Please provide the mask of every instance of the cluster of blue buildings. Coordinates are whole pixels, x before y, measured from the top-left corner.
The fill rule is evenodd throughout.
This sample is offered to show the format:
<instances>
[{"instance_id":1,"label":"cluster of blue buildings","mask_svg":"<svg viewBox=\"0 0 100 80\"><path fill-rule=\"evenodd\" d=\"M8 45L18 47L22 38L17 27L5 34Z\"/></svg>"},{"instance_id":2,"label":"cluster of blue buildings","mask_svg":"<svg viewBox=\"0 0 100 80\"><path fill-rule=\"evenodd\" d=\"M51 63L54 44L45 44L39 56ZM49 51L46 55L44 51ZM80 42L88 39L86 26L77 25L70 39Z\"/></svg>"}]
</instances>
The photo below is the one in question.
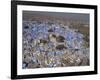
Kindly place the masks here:
<instances>
[{"instance_id":1,"label":"cluster of blue buildings","mask_svg":"<svg viewBox=\"0 0 100 80\"><path fill-rule=\"evenodd\" d=\"M63 50L59 51L61 50L48 51L50 50L44 49L46 48L42 46L43 47L39 46L39 42L37 45L37 41L38 43L40 39L45 40L47 41L46 45L48 48L49 49L53 49L51 48L55 47L53 41L52 43L49 39L49 35L51 34L55 34L56 37L58 35L63 37L65 42L66 42L66 46L65 44L66 50L69 49L76 49L80 50L85 47L83 47L84 41L84 35L80 33L76 30L75 29L71 29L67 26L61 25L58 23L51 22L51 24L47 24L49 23L47 22L40 21L42 22L34 21L27 21L23 22L23 49L24 47L23 51L24 53L26 49L27 51L28 49L29 53L32 53L32 52L31 48L32 50L34 47L35 51L39 51L41 54L44 50L45 53L45 50L48 52L48 55L55 55L53 54L59 55L64 54ZM25 69L25 62L23 66L24 66ZM35 43L36 40L36 45ZM31 55L34 56L33 54Z\"/></svg>"}]
</instances>

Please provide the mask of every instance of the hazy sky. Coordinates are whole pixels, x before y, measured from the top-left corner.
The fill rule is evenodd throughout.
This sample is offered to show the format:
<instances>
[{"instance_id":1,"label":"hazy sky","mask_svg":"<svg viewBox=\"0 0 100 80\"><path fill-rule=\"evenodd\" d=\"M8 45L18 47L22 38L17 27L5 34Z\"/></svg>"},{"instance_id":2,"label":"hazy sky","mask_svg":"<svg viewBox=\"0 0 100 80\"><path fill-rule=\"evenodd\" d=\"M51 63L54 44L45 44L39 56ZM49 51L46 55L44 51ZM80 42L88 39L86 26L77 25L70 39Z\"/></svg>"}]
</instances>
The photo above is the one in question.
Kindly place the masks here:
<instances>
[{"instance_id":1,"label":"hazy sky","mask_svg":"<svg viewBox=\"0 0 100 80\"><path fill-rule=\"evenodd\" d=\"M43 16L41 17L46 16L50 16L54 17L63 18L67 20L75 20L84 22L88 24L89 24L89 14L73 13L69 13L55 12L47 12L33 11L23 11L23 19L31 18L33 16Z\"/></svg>"}]
</instances>

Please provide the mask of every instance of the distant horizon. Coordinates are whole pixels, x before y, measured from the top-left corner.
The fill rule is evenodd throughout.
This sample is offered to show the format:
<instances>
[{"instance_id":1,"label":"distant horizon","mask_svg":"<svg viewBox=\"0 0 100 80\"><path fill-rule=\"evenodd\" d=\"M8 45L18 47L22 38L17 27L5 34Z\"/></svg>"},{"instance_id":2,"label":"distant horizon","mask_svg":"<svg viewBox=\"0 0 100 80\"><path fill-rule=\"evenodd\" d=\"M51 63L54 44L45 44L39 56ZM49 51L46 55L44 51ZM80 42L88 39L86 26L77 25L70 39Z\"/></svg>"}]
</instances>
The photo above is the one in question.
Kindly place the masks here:
<instances>
[{"instance_id":1,"label":"distant horizon","mask_svg":"<svg viewBox=\"0 0 100 80\"><path fill-rule=\"evenodd\" d=\"M48 17L46 16L58 18L71 21L79 21L85 24L89 24L89 16L90 18L89 14L75 13L70 13L56 12L52 12L38 11L23 11L23 20L28 20L33 17L39 16L40 18L40 16L43 17Z\"/></svg>"}]
</instances>

